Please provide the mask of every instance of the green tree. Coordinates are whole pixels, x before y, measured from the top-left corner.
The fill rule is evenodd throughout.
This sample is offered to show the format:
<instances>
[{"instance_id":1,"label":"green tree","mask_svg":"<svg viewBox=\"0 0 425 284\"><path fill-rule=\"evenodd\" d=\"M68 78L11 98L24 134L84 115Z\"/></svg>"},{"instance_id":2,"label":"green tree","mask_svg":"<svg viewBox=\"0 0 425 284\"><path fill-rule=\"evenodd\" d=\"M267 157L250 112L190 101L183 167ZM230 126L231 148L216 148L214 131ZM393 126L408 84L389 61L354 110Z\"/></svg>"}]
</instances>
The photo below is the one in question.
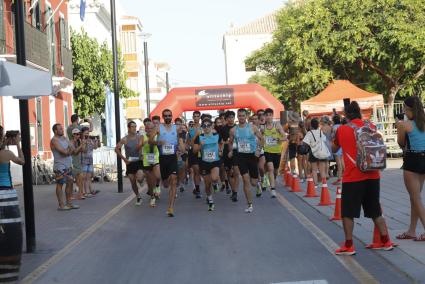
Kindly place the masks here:
<instances>
[{"instance_id":1,"label":"green tree","mask_svg":"<svg viewBox=\"0 0 425 284\"><path fill-rule=\"evenodd\" d=\"M83 117L88 116L94 113L100 113L104 112L105 104L105 84L106 82L113 82L113 66L112 53L105 43L100 44L94 39L89 37L83 29L78 33L71 30L71 43L73 58L74 89L73 94L76 113ZM118 70L120 87L120 97L134 97L138 94L127 88L125 84L127 77L124 69L124 65L120 57L118 57L119 66ZM112 83L110 85L113 92Z\"/></svg>"}]
</instances>

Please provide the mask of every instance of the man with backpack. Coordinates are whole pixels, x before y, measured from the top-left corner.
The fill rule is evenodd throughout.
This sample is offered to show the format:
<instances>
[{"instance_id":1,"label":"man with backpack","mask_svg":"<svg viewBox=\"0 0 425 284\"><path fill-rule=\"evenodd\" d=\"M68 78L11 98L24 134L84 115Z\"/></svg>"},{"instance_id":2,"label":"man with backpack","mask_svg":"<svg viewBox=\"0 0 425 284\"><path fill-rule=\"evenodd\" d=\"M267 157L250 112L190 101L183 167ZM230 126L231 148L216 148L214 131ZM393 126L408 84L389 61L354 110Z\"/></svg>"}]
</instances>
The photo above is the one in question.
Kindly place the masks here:
<instances>
[{"instance_id":1,"label":"man with backpack","mask_svg":"<svg viewBox=\"0 0 425 284\"><path fill-rule=\"evenodd\" d=\"M353 243L354 218L360 218L361 207L363 206L364 216L372 219L375 225L379 230L381 243L372 245L371 249L388 250L392 250L393 246L388 235L384 218L383 218L379 200L380 190L380 176L379 169L385 168L385 157L386 151L382 138L373 124L362 120L360 108L357 102L353 101L346 107L345 112L349 123L338 128L333 145L333 151L335 152L342 147L345 169L342 179L342 210L343 224L345 235L345 244L334 252L338 255L354 255L356 252Z\"/></svg>"}]
</instances>

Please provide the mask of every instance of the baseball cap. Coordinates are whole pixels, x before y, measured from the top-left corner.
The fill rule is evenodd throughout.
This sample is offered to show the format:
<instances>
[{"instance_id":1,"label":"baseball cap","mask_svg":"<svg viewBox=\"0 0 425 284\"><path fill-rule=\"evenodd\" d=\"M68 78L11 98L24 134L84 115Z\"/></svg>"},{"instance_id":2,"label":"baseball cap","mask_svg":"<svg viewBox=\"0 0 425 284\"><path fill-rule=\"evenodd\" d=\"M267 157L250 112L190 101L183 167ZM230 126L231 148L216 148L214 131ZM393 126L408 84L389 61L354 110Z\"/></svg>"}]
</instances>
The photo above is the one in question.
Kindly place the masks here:
<instances>
[{"instance_id":1,"label":"baseball cap","mask_svg":"<svg viewBox=\"0 0 425 284\"><path fill-rule=\"evenodd\" d=\"M72 130L72 134L79 134L81 132L79 128L75 128Z\"/></svg>"}]
</instances>

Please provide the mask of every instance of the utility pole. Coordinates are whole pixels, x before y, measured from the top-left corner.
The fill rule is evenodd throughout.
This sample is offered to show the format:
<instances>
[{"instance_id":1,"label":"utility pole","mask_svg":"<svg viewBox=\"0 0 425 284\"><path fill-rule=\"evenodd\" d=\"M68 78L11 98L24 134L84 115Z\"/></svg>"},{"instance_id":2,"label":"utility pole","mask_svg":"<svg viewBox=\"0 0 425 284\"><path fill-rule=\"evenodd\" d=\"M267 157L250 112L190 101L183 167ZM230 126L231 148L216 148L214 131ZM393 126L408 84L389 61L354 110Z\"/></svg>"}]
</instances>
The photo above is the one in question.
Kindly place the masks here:
<instances>
[{"instance_id":1,"label":"utility pole","mask_svg":"<svg viewBox=\"0 0 425 284\"><path fill-rule=\"evenodd\" d=\"M147 43L148 42L144 41L144 57L145 75L145 81L146 95L147 113L147 117L151 116L150 115L150 96L149 77L149 67L148 50Z\"/></svg>"},{"instance_id":2,"label":"utility pole","mask_svg":"<svg viewBox=\"0 0 425 284\"><path fill-rule=\"evenodd\" d=\"M169 74L170 73L166 72L166 93L168 94L170 86L169 85Z\"/></svg>"},{"instance_id":3,"label":"utility pole","mask_svg":"<svg viewBox=\"0 0 425 284\"><path fill-rule=\"evenodd\" d=\"M21 99L19 102L22 149L24 155L25 163L22 167L23 175L24 206L25 216L26 249L28 253L34 252L36 248L34 201L32 178L32 163L30 138L29 115L28 100ZM16 60L18 64L26 66L25 36L25 21L23 0L15 0L15 38Z\"/></svg>"},{"instance_id":4,"label":"utility pole","mask_svg":"<svg viewBox=\"0 0 425 284\"><path fill-rule=\"evenodd\" d=\"M119 97L118 64L117 51L116 28L116 17L115 0L110 0L111 12L111 19L112 41L113 62L114 88L114 94L115 116L116 138L116 144L120 141L121 137L120 120L120 110ZM121 193L123 192L123 187L122 164L122 160L117 156L117 168L118 188L118 192Z\"/></svg>"}]
</instances>

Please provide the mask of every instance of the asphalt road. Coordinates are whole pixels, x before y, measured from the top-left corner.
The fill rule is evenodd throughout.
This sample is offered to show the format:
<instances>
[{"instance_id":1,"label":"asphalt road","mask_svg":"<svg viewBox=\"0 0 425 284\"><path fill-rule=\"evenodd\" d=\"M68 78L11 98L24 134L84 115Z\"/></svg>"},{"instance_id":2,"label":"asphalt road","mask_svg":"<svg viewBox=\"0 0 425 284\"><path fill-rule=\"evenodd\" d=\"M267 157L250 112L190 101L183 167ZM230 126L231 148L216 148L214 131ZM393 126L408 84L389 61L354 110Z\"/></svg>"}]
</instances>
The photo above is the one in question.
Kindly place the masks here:
<instances>
[{"instance_id":1,"label":"asphalt road","mask_svg":"<svg viewBox=\"0 0 425 284\"><path fill-rule=\"evenodd\" d=\"M146 197L142 206L136 207L133 200L108 215L86 235L75 236L78 241L67 243L72 245L57 253L54 260L40 266L38 272L29 273L26 283L103 283L272 283L323 280L316 283L357 283L361 281L372 284L374 280L383 283L410 283L411 281L377 253L365 249L363 245L356 241L357 255L353 257L343 257L343 261L329 251L329 240L337 243L343 240L343 234L340 228L328 220L301 200L281 187L279 199L271 199L267 193L260 198L254 198L254 212L250 214L244 213L245 203L243 193L239 192L239 202L233 204L225 193L215 194L216 210L208 213L204 198L196 200L189 190L178 196L175 209L176 217L170 218L166 217L166 198L165 194L156 208L150 208ZM284 206L286 201L291 207Z\"/></svg>"}]
</instances>

